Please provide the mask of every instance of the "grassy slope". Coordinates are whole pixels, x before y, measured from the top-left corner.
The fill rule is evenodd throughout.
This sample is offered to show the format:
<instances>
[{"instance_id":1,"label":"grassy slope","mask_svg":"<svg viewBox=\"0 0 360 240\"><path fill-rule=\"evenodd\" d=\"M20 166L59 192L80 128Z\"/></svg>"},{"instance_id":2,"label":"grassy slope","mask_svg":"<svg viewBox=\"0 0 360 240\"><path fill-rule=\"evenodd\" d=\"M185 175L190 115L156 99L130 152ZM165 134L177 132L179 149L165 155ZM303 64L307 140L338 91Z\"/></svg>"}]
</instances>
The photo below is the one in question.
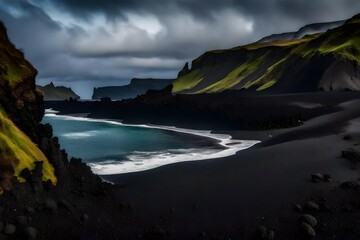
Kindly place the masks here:
<instances>
[{"instance_id":1,"label":"grassy slope","mask_svg":"<svg viewBox=\"0 0 360 240\"><path fill-rule=\"evenodd\" d=\"M328 31L324 33L309 35L297 40L279 41L264 43L255 43L226 50L218 50L207 52L211 54L222 54L237 51L247 51L247 58L245 62L236 67L223 78L212 84L194 92L195 93L209 93L220 92L232 88L259 69L262 69L261 66L268 66L274 56L280 49L288 53L287 56L281 59L269 67L257 78L245 83L242 88L247 89L253 89L259 91L267 89L276 84L277 80L281 77L284 70L293 57L309 59L315 56L321 56L330 55L339 60L344 61L350 61L360 65L360 16L355 16L342 27ZM193 76L194 70L188 74L178 79L174 83L177 87L175 92L179 92L190 89L198 84L199 78ZM195 62L202 61L206 53L193 61ZM260 54L260 49L268 49ZM194 71L200 71L199 69Z\"/></svg>"},{"instance_id":2,"label":"grassy slope","mask_svg":"<svg viewBox=\"0 0 360 240\"><path fill-rule=\"evenodd\" d=\"M2 165L11 165L15 171L15 175L20 181L24 181L19 175L22 170L26 168L33 169L35 166L34 162L39 161L43 161L43 181L51 180L54 184L57 181L54 173L54 169L45 156L40 150L22 131L18 129L15 125L6 115L3 111L0 111L0 157ZM2 162L7 161L9 162Z\"/></svg>"},{"instance_id":3,"label":"grassy slope","mask_svg":"<svg viewBox=\"0 0 360 240\"><path fill-rule=\"evenodd\" d=\"M43 161L43 180L51 180L53 184L56 184L57 180L55 176L54 169L37 145L32 142L30 138L17 127L10 119L1 107L1 105L6 103L0 102L0 175L8 174L4 172L14 173L20 182L21 181L25 180L18 176L22 170L26 168L33 169L35 166L34 162L39 161ZM30 63L26 61L22 52L15 48L15 47L9 40L6 33L5 27L0 22L0 81L1 85L8 83L15 92L24 81L29 81L36 76L37 72ZM3 99L3 101L12 101L9 99L7 100Z\"/></svg>"},{"instance_id":4,"label":"grassy slope","mask_svg":"<svg viewBox=\"0 0 360 240\"><path fill-rule=\"evenodd\" d=\"M174 93L189 89L193 88L194 87L202 81L203 77L202 73L200 70L196 70L184 76L180 77L173 82L173 91Z\"/></svg>"}]
</instances>

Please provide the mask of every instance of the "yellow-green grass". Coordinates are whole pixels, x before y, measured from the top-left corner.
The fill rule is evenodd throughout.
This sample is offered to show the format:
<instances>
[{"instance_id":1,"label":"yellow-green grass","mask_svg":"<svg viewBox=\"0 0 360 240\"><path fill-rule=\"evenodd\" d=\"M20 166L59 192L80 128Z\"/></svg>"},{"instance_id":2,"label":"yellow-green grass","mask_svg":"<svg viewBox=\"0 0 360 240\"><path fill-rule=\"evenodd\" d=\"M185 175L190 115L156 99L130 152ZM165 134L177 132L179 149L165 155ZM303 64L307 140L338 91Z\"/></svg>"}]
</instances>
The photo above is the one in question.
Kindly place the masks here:
<instances>
[{"instance_id":1,"label":"yellow-green grass","mask_svg":"<svg viewBox=\"0 0 360 240\"><path fill-rule=\"evenodd\" d=\"M203 76L202 71L198 70L194 70L188 74L181 77L180 77L173 82L173 93L175 93L186 90L191 89L201 82L203 80Z\"/></svg>"},{"instance_id":2,"label":"yellow-green grass","mask_svg":"<svg viewBox=\"0 0 360 240\"><path fill-rule=\"evenodd\" d=\"M226 77L215 83L195 93L210 93L221 92L227 90L231 88L239 83L250 74L260 67L265 61L267 57L267 54L265 54L259 57L254 56L249 60L239 66L230 72Z\"/></svg>"},{"instance_id":3,"label":"yellow-green grass","mask_svg":"<svg viewBox=\"0 0 360 240\"><path fill-rule=\"evenodd\" d=\"M39 148L33 143L29 137L18 128L16 126L6 115L1 109L0 112L0 164L2 165L11 166L14 170L14 174L20 182L24 182L26 180L20 177L21 171L27 168L31 170L35 167L35 162L39 161L43 161L43 181L51 180L54 185L57 183L57 179L55 175L53 167L45 156ZM1 162L6 161L8 162Z\"/></svg>"},{"instance_id":4,"label":"yellow-green grass","mask_svg":"<svg viewBox=\"0 0 360 240\"><path fill-rule=\"evenodd\" d=\"M199 63L206 54L224 54L228 52L245 50L247 56L247 60L237 67L229 72L227 76L214 83L199 90L194 93L209 93L220 92L232 88L242 81L248 76L254 72L258 71L259 66L261 66L261 61L268 62L273 55L272 51L276 49L275 56L283 49L287 56L272 66L256 80L247 83L241 88L254 88L258 91L266 89L274 85L284 71L284 66L292 65L292 60L300 58L309 59L313 57L319 57L328 56L343 61L350 61L360 66L360 21L357 17L348 21L344 26L321 33L311 35L307 35L300 39L292 40L276 41L264 43L256 43L225 50L216 50L205 53L193 62ZM188 90L197 85L203 79L200 77L194 77L200 70L196 73L191 72L179 81L183 84L178 84L176 91ZM252 56L264 57L260 54L267 51L267 57L256 62ZM240 62L245 59L239 59ZM205 72L206 68L201 71Z\"/></svg>"},{"instance_id":5,"label":"yellow-green grass","mask_svg":"<svg viewBox=\"0 0 360 240\"><path fill-rule=\"evenodd\" d=\"M278 79L281 74L283 69L283 65L282 65L288 58L289 57L285 57L280 60L268 68L267 69L265 73L260 77L254 81L248 82L241 88L246 89L248 89L252 87L257 87L255 91L261 91L266 89L272 86L276 83L276 79Z\"/></svg>"},{"instance_id":6,"label":"yellow-green grass","mask_svg":"<svg viewBox=\"0 0 360 240\"><path fill-rule=\"evenodd\" d=\"M276 80L271 80L267 82L261 86L256 89L256 91L261 91L271 87L272 86L276 83Z\"/></svg>"}]
</instances>

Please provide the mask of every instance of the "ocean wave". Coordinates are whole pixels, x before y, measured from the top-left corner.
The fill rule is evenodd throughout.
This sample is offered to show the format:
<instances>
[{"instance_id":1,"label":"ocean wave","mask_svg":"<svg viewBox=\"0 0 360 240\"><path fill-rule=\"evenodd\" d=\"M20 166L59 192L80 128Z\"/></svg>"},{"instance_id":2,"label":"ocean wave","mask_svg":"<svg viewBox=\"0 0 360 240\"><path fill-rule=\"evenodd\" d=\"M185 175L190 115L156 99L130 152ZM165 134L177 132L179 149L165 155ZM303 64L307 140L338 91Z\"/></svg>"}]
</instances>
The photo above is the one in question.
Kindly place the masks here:
<instances>
[{"instance_id":1,"label":"ocean wave","mask_svg":"<svg viewBox=\"0 0 360 240\"><path fill-rule=\"evenodd\" d=\"M96 136L99 132L100 131L93 130L91 131L78 132L66 133L60 135L63 137L74 139L80 139L92 137Z\"/></svg>"},{"instance_id":2,"label":"ocean wave","mask_svg":"<svg viewBox=\"0 0 360 240\"><path fill-rule=\"evenodd\" d=\"M225 157L234 155L239 151L249 148L261 142L257 140L240 140L232 139L231 135L221 134L215 134L208 130L196 130L180 128L169 126L145 125L124 124L118 121L98 119L93 119L82 117L69 116L61 115L57 115L53 112L47 112L45 116L65 120L77 121L96 122L128 127L148 128L157 129L187 134L209 138L217 141L217 142L221 148L207 148L173 149L162 151L147 152L137 151L127 155L125 160L121 161L111 158L104 161L94 163L94 162L88 164L96 174L103 175L119 174L143 171L153 169L161 166L180 162L204 160ZM79 137L90 137L92 131L84 132L70 133L66 135L74 138Z\"/></svg>"}]
</instances>

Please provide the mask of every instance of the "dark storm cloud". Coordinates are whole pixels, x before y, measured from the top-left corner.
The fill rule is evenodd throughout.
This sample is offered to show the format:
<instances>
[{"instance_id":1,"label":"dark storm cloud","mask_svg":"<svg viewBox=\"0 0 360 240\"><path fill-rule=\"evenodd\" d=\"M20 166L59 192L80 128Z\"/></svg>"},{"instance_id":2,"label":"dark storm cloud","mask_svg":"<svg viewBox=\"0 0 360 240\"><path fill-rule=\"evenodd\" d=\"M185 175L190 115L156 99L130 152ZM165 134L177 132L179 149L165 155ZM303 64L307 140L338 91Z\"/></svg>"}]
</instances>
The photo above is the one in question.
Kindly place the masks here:
<instances>
[{"instance_id":1,"label":"dark storm cloud","mask_svg":"<svg viewBox=\"0 0 360 240\"><path fill-rule=\"evenodd\" d=\"M62 83L68 79L72 81L89 79L98 86L102 79L129 79L133 77L174 77L183 64L208 50L231 47L257 40L266 35L288 31L293 31L306 24L317 22L340 20L348 18L360 11L360 0L205 0L117 0L0 0L0 20L5 22L10 36L17 46L24 49L26 56L37 68L42 82L46 79L57 79Z\"/></svg>"}]
</instances>

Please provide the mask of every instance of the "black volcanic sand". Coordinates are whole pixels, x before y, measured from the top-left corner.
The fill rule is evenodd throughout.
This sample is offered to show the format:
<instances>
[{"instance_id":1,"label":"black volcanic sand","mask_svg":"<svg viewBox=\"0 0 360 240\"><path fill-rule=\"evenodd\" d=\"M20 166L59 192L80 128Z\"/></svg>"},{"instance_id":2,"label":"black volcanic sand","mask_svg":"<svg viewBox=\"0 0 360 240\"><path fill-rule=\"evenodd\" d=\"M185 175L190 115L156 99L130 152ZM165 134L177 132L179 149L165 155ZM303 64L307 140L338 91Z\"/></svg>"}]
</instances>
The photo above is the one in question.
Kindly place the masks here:
<instances>
[{"instance_id":1,"label":"black volcanic sand","mask_svg":"<svg viewBox=\"0 0 360 240\"><path fill-rule=\"evenodd\" d=\"M100 177L117 184L111 187L106 185L100 197L93 193L90 197L74 198L79 208L90 216L90 221L82 226L74 236L83 235L85 239L109 239L117 237L121 239L254 239L256 227L263 226L275 231L275 239L308 239L301 234L299 216L306 212L317 218L316 239L359 239L360 217L360 201L359 172L354 164L341 157L343 151L352 148L360 150L360 122L359 93L322 93L293 95L266 97L251 97L252 104L257 110L248 113L250 119L255 119L257 114L262 117L261 109L278 114L282 110L287 109L286 104L293 106L294 113L299 112L310 119L298 127L283 129L268 129L261 131L248 131L250 129L222 130L219 124L216 132L229 133L237 139L261 139L262 143L229 157L204 161L198 161L174 164L143 172ZM82 103L71 103L67 102L54 104L64 113L73 113L82 109ZM332 181L313 183L310 178L313 173L330 174ZM111 118L104 112L96 112L94 109L105 103L84 103L89 107L81 112L93 109L98 117ZM319 210L301 208L310 200L319 205ZM119 103L111 103L107 111L119 107ZM177 125L169 120L167 125ZM300 204L296 212L294 204ZM344 185L348 180L354 183ZM273 239L268 236L259 239ZM76 104L75 108L71 111L72 104ZM156 124L149 118L145 120ZM273 102L274 109L269 109ZM319 104L323 107L318 112ZM137 104L131 106L136 110Z\"/></svg>"},{"instance_id":2,"label":"black volcanic sand","mask_svg":"<svg viewBox=\"0 0 360 240\"><path fill-rule=\"evenodd\" d=\"M291 239L299 237L297 219L299 214L292 210L292 202L304 201L316 195L332 196L331 191L345 181L359 178L359 172L351 169L346 161L340 158L342 150L349 148L349 142L343 140L344 130L360 131L360 125L352 129L346 128L348 122L360 116L359 100L341 105L341 111L316 118L309 121L297 128L287 130L271 131L265 133L247 132L249 139L256 139L259 133L259 139L270 139L248 150L239 152L234 156L220 159L187 163L179 163L140 173L106 176L101 178L126 186L121 192L121 197L124 201L133 203L145 224L155 224L163 231L177 239L192 239L200 236L231 237L237 239L250 236L257 225L264 225L276 232L277 239ZM329 173L334 180L330 183L311 183L310 173ZM239 131L233 134L238 138L242 138L243 134ZM345 218L350 229L353 223L350 219ZM269 133L275 137L269 138ZM351 239L347 237L337 239ZM338 235L340 230L334 232Z\"/></svg>"}]
</instances>

